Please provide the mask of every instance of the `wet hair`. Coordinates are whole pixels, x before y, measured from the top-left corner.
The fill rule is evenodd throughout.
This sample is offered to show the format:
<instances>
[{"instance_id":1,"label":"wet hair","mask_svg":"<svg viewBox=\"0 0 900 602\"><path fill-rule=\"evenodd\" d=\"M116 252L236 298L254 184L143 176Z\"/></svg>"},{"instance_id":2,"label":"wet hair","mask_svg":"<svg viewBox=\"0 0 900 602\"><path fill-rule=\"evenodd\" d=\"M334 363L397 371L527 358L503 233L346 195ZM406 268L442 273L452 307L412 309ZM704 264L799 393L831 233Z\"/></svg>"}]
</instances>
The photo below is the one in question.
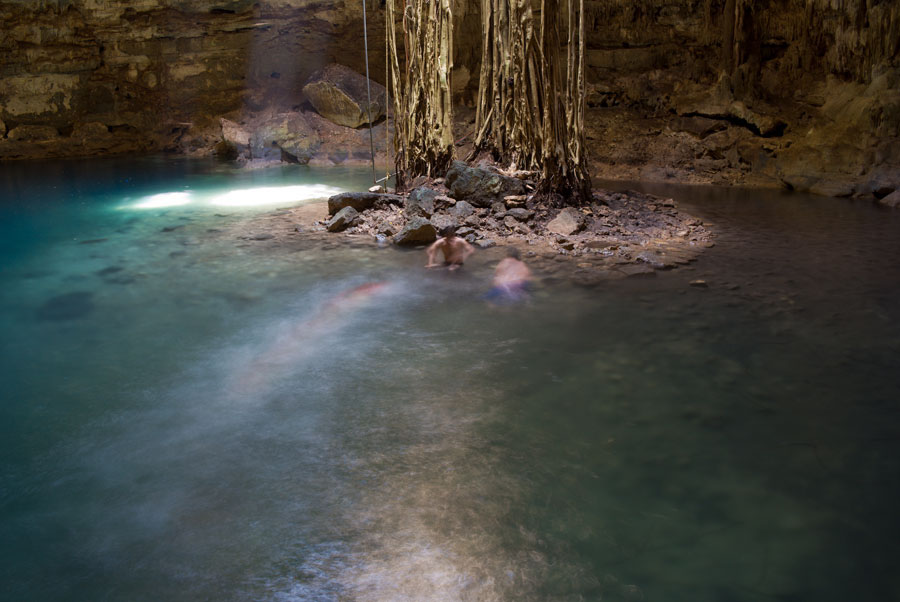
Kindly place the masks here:
<instances>
[{"instance_id":1,"label":"wet hair","mask_svg":"<svg viewBox=\"0 0 900 602\"><path fill-rule=\"evenodd\" d=\"M519 249L513 246L509 246L506 250L506 256L512 258L519 260L521 258Z\"/></svg>"},{"instance_id":2,"label":"wet hair","mask_svg":"<svg viewBox=\"0 0 900 602\"><path fill-rule=\"evenodd\" d=\"M456 226L447 226L441 229L440 233L442 237L451 237L455 236L456 232Z\"/></svg>"}]
</instances>

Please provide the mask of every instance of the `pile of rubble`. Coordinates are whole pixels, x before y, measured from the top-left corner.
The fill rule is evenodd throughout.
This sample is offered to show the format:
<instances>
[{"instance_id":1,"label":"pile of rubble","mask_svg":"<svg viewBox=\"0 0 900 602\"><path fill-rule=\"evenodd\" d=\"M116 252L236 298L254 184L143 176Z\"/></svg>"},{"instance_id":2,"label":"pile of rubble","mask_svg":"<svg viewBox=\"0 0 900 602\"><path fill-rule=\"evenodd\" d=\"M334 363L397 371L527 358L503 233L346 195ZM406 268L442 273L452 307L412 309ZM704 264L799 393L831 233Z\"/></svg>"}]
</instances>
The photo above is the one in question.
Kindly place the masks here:
<instances>
[{"instance_id":1,"label":"pile of rubble","mask_svg":"<svg viewBox=\"0 0 900 602\"><path fill-rule=\"evenodd\" d=\"M456 226L458 235L477 247L488 248L499 244L520 246L532 256L553 254L601 260L602 267L633 273L672 268L690 261L705 247L711 246L711 232L700 220L679 210L673 200L636 192L595 191L591 205L578 207L552 208L541 204L534 195L535 186L526 173L509 174L490 166L473 167L456 161L444 178L419 181L406 195L381 192L344 193L330 198L328 203L329 218L320 224L330 231L372 236L381 242L409 246L430 244L445 226ZM640 265L638 270L623 268L630 264Z\"/></svg>"}]
</instances>

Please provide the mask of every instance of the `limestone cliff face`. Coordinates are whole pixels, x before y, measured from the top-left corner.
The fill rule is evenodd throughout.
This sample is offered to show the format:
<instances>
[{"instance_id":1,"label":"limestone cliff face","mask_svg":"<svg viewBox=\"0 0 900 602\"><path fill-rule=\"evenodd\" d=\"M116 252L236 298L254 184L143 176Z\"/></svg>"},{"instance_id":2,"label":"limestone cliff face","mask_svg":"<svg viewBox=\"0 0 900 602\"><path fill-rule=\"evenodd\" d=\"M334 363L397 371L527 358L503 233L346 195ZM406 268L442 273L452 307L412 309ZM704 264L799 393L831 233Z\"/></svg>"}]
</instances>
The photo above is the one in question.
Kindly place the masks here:
<instances>
[{"instance_id":1,"label":"limestone cliff face","mask_svg":"<svg viewBox=\"0 0 900 602\"><path fill-rule=\"evenodd\" d=\"M866 193L866 179L898 167L900 151L900 2L877 0L588 0L589 121L592 150L599 175L784 185L834 194ZM202 153L212 146L221 116L236 118L242 111L294 110L304 103L302 88L309 75L327 63L339 63L364 73L361 0L0 0L0 158L104 153L171 148ZM460 102L470 101L477 77L481 46L479 1L453 0L456 31L454 85ZM371 78L384 82L384 11L380 0L367 0Z\"/></svg>"},{"instance_id":2,"label":"limestone cliff face","mask_svg":"<svg viewBox=\"0 0 900 602\"><path fill-rule=\"evenodd\" d=\"M587 2L590 18L588 61L593 70L589 101L595 108L592 135L598 142L595 154L601 174L613 177L645 177L780 185L829 194L865 194L868 180L900 166L900 3L873 0L596 0Z\"/></svg>"},{"instance_id":3,"label":"limestone cliff face","mask_svg":"<svg viewBox=\"0 0 900 602\"><path fill-rule=\"evenodd\" d=\"M0 1L0 117L10 134L0 142L0 157L39 156L160 148L184 130L199 130L219 116L245 107L276 106L287 108L300 104L302 84L313 71L330 62L342 63L363 72L364 68L361 4L341 1L285 0L254 2L247 0L140 0L125 2L110 0ZM372 9L371 32L383 31L383 11ZM383 53L372 52L373 68L384 69ZM373 35L373 48L383 47L384 33Z\"/></svg>"}]
</instances>

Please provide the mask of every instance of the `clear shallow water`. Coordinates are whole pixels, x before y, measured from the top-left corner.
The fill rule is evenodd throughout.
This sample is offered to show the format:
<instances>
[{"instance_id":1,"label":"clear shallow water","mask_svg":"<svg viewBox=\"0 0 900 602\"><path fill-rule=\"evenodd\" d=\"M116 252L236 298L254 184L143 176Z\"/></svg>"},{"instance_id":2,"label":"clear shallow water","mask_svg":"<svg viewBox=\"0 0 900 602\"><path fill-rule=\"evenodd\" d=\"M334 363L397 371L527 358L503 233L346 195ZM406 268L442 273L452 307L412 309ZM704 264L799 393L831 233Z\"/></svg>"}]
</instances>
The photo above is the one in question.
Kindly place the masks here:
<instances>
[{"instance_id":1,"label":"clear shallow water","mask_svg":"<svg viewBox=\"0 0 900 602\"><path fill-rule=\"evenodd\" d=\"M588 290L545 283L526 307L492 310L481 300L500 250L481 252L455 277L422 271L422 254L329 238L271 248L227 234L238 220L288 204L247 208L211 206L209 200L231 188L319 184L364 189L367 171L289 169L236 176L203 162L156 159L1 165L0 373L3 383L0 491L3 598L11 600L617 600L715 601L884 600L900 598L897 500L900 493L899 320L900 215L847 201L719 189L665 189L716 229L718 244L690 268ZM185 191L194 195L187 205L138 211L133 205L154 194ZM341 296L370 281L387 285ZM708 290L686 286L697 277L709 281Z\"/></svg>"}]
</instances>

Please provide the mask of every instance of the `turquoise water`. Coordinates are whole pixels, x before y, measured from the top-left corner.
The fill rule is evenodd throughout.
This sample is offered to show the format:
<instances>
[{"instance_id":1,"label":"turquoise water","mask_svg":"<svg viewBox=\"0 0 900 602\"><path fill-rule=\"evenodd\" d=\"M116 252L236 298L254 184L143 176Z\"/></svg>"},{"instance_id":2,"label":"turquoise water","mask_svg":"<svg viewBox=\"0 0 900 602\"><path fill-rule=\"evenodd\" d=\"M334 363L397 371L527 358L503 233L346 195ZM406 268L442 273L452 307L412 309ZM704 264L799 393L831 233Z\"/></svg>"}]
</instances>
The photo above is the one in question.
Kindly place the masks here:
<instances>
[{"instance_id":1,"label":"turquoise water","mask_svg":"<svg viewBox=\"0 0 900 602\"><path fill-rule=\"evenodd\" d=\"M165 159L0 164L0 313L3 386L0 489L3 600L447 600L881 601L900 598L897 500L900 493L900 277L900 215L867 204L778 193L696 188L659 188L714 226L718 244L690 267L584 290L545 271L529 305L492 309L482 300L501 249L478 252L458 275L423 271L423 254L317 234L265 240L241 238L238 225L293 205L270 190L240 198L273 202L256 206L214 204L231 190L320 185L359 190L369 183L366 170L286 169L238 174L205 162ZM171 193L181 205L139 209L151 196ZM702 277L710 288L687 286Z\"/></svg>"}]
</instances>

